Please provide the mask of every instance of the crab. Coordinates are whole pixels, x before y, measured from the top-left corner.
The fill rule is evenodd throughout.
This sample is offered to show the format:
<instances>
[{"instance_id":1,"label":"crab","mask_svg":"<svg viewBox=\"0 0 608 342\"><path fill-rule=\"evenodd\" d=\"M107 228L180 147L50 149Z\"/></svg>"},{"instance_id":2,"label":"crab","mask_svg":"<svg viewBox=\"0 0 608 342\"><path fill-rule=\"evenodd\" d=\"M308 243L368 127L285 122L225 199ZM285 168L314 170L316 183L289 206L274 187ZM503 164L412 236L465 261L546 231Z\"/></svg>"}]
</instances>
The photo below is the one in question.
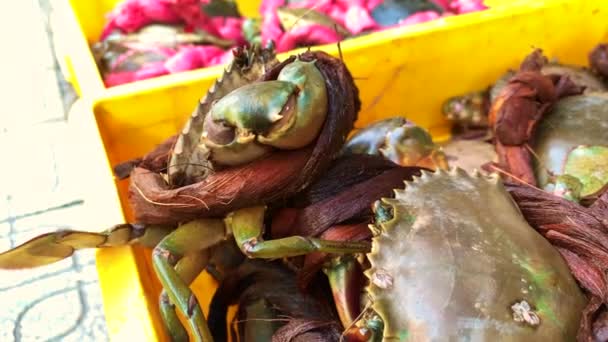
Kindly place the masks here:
<instances>
[{"instance_id":1,"label":"crab","mask_svg":"<svg viewBox=\"0 0 608 342\"><path fill-rule=\"evenodd\" d=\"M605 235L607 187L606 168L606 92L587 91L573 82L570 78L542 74L541 69L547 61L540 50L536 50L524 60L520 69L499 94L491 107L489 118L495 137L494 143L500 162L493 168L501 173L511 194L531 225L557 248L566 261L573 275L592 300L585 309L579 333L578 340L583 341L598 338L598 331L604 329L607 324L600 319L605 313L605 263L601 259L606 252ZM599 45L589 56L594 73L600 71L603 46Z\"/></svg>"},{"instance_id":2,"label":"crab","mask_svg":"<svg viewBox=\"0 0 608 342\"><path fill-rule=\"evenodd\" d=\"M483 172L483 167L497 161L497 156L492 144L480 139L453 139L443 142L435 143L428 131L403 117L391 117L373 123L355 132L346 143L343 149L343 155L363 154L378 155L401 166L410 167L416 166L431 170L442 169L446 170L452 167L458 167L470 172L476 170Z\"/></svg>"},{"instance_id":3,"label":"crab","mask_svg":"<svg viewBox=\"0 0 608 342\"><path fill-rule=\"evenodd\" d=\"M171 149L167 173L138 172L150 159L159 160L159 151L155 150L130 168L131 186L136 195L130 197L138 222L117 225L104 232L63 231L44 234L0 255L0 268L11 269L38 267L66 258L81 248L106 248L129 244L139 244L153 249L152 256L154 268L163 288L159 302L161 315L171 338L176 341L188 340L188 334L178 318L177 311L185 317L195 341L214 341L198 301L188 286L208 265L210 249L233 238L243 254L250 258L270 259L301 255L316 251L343 254L369 251L369 244L364 242L339 242L295 235L273 240L263 239L266 209L278 197L272 192L274 184L256 184L265 191L236 193L230 202L217 201L207 204L198 197L215 198L219 193L198 192L183 206L144 201L149 190L139 183L143 179L154 179L152 186L162 187L163 191L183 193L211 183L219 185L218 192L229 187L221 184L235 180L235 174L246 179L248 187L262 176L254 170L268 171L266 164L281 158L297 165L297 160L289 160L290 154L281 151L295 151L297 156L311 156L305 170L300 169L288 174L271 174L283 184L283 195L287 197L305 187L312 180L301 176L303 172L310 178L320 174L344 141L347 132L354 122L358 108L358 98L340 98L341 94L356 94L352 80L345 67L340 61L322 52L308 52L280 63L275 58L273 50L252 46L246 49L237 49L232 63L200 102ZM152 207L151 211L141 210L138 199ZM160 151L170 145L165 143L159 146ZM168 209L169 217L159 218ZM199 203L194 211L190 202ZM289 181L296 182L295 186L287 186ZM229 179L220 181L225 173ZM328 96L330 85L333 92Z\"/></svg>"},{"instance_id":4,"label":"crab","mask_svg":"<svg viewBox=\"0 0 608 342\"><path fill-rule=\"evenodd\" d=\"M360 318L347 327L345 335L347 341L397 341L490 340L570 341L575 339L586 299L559 253L543 237L530 227L505 189L497 174L486 176L477 173L471 174L455 168L450 170L423 171L421 176L405 182L405 188L395 190L393 198L382 198L374 204L375 222L369 226L373 234L371 252L366 254L371 266L365 271L369 284L364 291L367 300Z\"/></svg>"},{"instance_id":5,"label":"crab","mask_svg":"<svg viewBox=\"0 0 608 342\"><path fill-rule=\"evenodd\" d=\"M379 155L399 165L424 167L433 170L437 168L447 169L447 164L446 157L440 146L434 143L432 137L425 129L402 117L391 117L373 123L355 132L349 139L343 149L343 155L362 154Z\"/></svg>"},{"instance_id":6,"label":"crab","mask_svg":"<svg viewBox=\"0 0 608 342\"><path fill-rule=\"evenodd\" d=\"M581 68L552 66L542 54L542 50L536 50L523 61L519 71L510 78L501 88L493 101L489 115L490 126L496 138L494 142L499 156L499 166L505 175L514 180L543 188L558 196L577 202L602 195L608 183L608 174L605 170L608 160L608 150L606 128L608 113L605 109L608 98L608 92L594 90L600 88L601 81L589 71Z\"/></svg>"},{"instance_id":7,"label":"crab","mask_svg":"<svg viewBox=\"0 0 608 342\"><path fill-rule=\"evenodd\" d=\"M298 149L309 145L317 136L324 122L327 109L327 92L322 74L312 63L297 59L283 68L275 80L255 83L250 83L277 63L273 56L261 55L262 61L240 75L233 73L226 76L237 75L237 77L226 77L221 81L231 85L221 88L212 88L208 96L204 98L177 141L169 164L168 179L169 184L186 184L205 177L216 168L245 164L261 157L275 149Z\"/></svg>"}]
</instances>

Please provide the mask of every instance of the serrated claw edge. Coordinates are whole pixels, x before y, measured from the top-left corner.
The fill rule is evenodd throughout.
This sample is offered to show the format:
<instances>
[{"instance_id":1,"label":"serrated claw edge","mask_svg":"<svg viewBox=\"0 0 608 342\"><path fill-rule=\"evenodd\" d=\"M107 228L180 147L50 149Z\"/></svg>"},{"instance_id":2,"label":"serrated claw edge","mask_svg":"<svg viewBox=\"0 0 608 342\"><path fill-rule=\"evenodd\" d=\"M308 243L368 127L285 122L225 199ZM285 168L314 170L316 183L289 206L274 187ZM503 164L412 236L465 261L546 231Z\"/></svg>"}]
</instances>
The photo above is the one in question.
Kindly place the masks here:
<instances>
[{"instance_id":1,"label":"serrated claw edge","mask_svg":"<svg viewBox=\"0 0 608 342\"><path fill-rule=\"evenodd\" d=\"M213 84L199 103L188 121L179 135L170 158L167 172L168 176L168 181L171 186L181 186L187 184L193 177L200 165L193 165L191 160L199 145L200 138L203 133L205 118L214 102L225 96L235 89L252 82L261 77L264 73L278 62L273 51L261 49L257 46L253 46L247 49L235 49L235 57L222 74Z\"/></svg>"}]
</instances>

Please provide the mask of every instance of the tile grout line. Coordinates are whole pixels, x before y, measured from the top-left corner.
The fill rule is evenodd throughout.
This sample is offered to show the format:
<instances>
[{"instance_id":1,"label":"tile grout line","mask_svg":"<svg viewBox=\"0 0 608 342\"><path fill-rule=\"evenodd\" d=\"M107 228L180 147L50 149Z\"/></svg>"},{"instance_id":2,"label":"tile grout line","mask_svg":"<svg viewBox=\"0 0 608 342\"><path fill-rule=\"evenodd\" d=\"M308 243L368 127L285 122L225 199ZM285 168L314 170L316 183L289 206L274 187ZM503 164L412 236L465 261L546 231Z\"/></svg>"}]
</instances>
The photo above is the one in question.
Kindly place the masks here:
<instances>
[{"instance_id":1,"label":"tile grout line","mask_svg":"<svg viewBox=\"0 0 608 342\"><path fill-rule=\"evenodd\" d=\"M33 308L41 302L47 298L74 290L78 291L79 284L84 282L79 280L77 285L72 286L57 290L46 293L44 297L40 297L27 305L22 310L18 315L15 321L15 325L13 328L13 336L16 342L21 341L21 324L26 314ZM58 336L51 337L51 340L56 340L56 338L61 338L68 335L77 329L78 326L82 323L84 315L84 308L82 308L81 314L78 318L73 327L71 327L68 331L63 333ZM95 282L85 282L85 285L90 284Z\"/></svg>"},{"instance_id":2,"label":"tile grout line","mask_svg":"<svg viewBox=\"0 0 608 342\"><path fill-rule=\"evenodd\" d=\"M48 341L59 341L70 338L94 340L93 336L99 335L101 339L108 339L106 321L102 311L95 305L96 301L90 298L88 287L98 283L99 279L88 276L95 270L85 266L96 265L94 260L81 258L75 254L70 257L72 264L55 272L47 273L1 290L5 294L10 294L13 289L32 283L67 274L75 276L76 284L68 284L64 281L61 289L47 289L39 293L36 299L24 306L18 305L15 312L8 317L12 325L7 330L7 337L17 342L31 339L31 331L27 331L29 322L32 318L30 313L40 309L40 305L49 298L76 290L77 296L74 307L79 306L81 310L75 321L70 320L70 328L62 331L54 331L49 323L45 323L47 331L37 332L35 337ZM78 97L71 86L65 79L58 62L56 39L58 35L53 30L52 16L59 6L52 0L35 0L34 5L38 20L43 22L36 27L36 31L43 31L41 37L47 36L47 41L42 48L45 54L51 56L44 61L53 66L53 71L49 70L45 73L46 87L50 88L54 83L58 88L45 93L43 108L53 108L53 117L35 123L66 122L70 108ZM78 195L36 205L26 200L22 206L20 198L9 195L0 197L6 204L6 212L0 213L0 225L5 224L9 227L7 235L2 237L8 240L10 248L14 248L16 240L25 232L23 219L33 217L42 219L50 213L84 204L84 200ZM61 162L63 154L58 150L52 148L52 167L48 171L55 173L50 183L54 193L66 181L58 171L63 169ZM102 321L101 327L96 329L87 323L91 317L97 318L98 314ZM60 96L60 100L49 101L50 96ZM0 134L10 130L6 127L0 127ZM45 311L43 315L52 313ZM64 210L58 216L63 216Z\"/></svg>"},{"instance_id":3,"label":"tile grout line","mask_svg":"<svg viewBox=\"0 0 608 342\"><path fill-rule=\"evenodd\" d=\"M13 216L9 215L9 217L5 219L0 220L0 224L5 223L9 223L10 225L11 220L14 222L21 219L46 213L53 211L65 209L84 204L84 200L78 199L60 205L27 213L19 215Z\"/></svg>"}]
</instances>

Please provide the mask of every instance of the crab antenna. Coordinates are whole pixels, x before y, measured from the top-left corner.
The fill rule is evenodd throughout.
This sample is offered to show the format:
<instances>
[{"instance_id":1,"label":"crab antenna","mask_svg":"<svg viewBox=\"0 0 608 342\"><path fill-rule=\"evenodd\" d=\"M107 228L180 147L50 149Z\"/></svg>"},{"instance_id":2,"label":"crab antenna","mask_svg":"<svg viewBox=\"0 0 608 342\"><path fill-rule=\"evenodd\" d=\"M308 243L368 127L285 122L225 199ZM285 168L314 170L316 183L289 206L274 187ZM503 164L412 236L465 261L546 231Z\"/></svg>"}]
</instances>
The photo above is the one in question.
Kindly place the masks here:
<instances>
[{"instance_id":1,"label":"crab antenna","mask_svg":"<svg viewBox=\"0 0 608 342\"><path fill-rule=\"evenodd\" d=\"M337 42L337 46L339 54L339 55L341 62L344 62L341 46L341 42L339 41ZM338 33L337 26L338 25L334 24L334 30L337 34Z\"/></svg>"}]
</instances>

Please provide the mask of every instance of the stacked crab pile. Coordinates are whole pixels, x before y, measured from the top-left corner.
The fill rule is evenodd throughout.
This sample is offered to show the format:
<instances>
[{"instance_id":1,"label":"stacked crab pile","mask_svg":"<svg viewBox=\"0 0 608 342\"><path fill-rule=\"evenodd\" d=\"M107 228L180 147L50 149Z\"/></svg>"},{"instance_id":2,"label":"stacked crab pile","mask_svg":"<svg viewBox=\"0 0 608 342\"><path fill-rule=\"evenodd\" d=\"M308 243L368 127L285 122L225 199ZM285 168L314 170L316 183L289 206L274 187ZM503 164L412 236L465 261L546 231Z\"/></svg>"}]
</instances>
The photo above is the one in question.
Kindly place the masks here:
<instances>
[{"instance_id":1,"label":"stacked crab pile","mask_svg":"<svg viewBox=\"0 0 608 342\"><path fill-rule=\"evenodd\" d=\"M538 49L528 56L517 71L509 71L487 90L454 97L446 101L443 112L455 123L455 133L462 139L457 144L487 151L488 147L494 145L496 154L491 158L477 159L477 165L483 165L486 170L500 172L507 183L507 188L529 223L553 245L567 263L571 272L590 298L582 319L578 339L582 341L608 341L608 323L606 313L608 282L606 278L608 245L607 234L608 225L608 45L600 44L589 53L589 68L550 62Z\"/></svg>"},{"instance_id":2,"label":"stacked crab pile","mask_svg":"<svg viewBox=\"0 0 608 342\"><path fill-rule=\"evenodd\" d=\"M253 44L276 44L277 52L284 52L298 47L334 43L348 38L397 26L410 25L443 17L467 13L486 9L481 0L443 0L436 3L431 0L390 0L322 1L266 0L261 2L260 9L261 18L246 18L241 15L234 0L124 0L109 15L99 41L92 46L92 51L107 87L179 72L227 63L233 58L230 48L239 46L246 42Z\"/></svg>"},{"instance_id":3,"label":"stacked crab pile","mask_svg":"<svg viewBox=\"0 0 608 342\"><path fill-rule=\"evenodd\" d=\"M102 233L68 231L45 234L0 255L0 268L14 269L41 266L68 257L77 249L139 244L150 247L156 274L163 286L159 302L161 315L172 340L211 341L226 341L228 305L239 304L232 341L350 341L492 339L555 341L600 339L605 330L603 305L606 301L605 251L608 199L605 190L605 159L592 159L589 155L602 156L606 130L591 127L584 137L571 132L572 119L588 120L603 128L607 121L599 119L604 94L582 94L576 78L561 74L542 74L545 61L539 52L532 54L498 92L489 114L490 132L495 146L473 140L455 140L444 146L436 145L427 131L400 117L379 121L350 135L361 104L352 77L342 61L321 52L307 52L279 63L272 51L255 45L234 51L235 58L197 106L185 128L142 157L115 166L118 178L130 178L130 202L137 222L118 225ZM518 184L518 179L532 179L545 168L528 163L526 146L534 134L536 144L568 154L566 168L549 192L535 188L534 183ZM189 285L202 272L210 272L219 282L206 317ZM494 158L506 177L473 171ZM462 141L478 146L481 154L462 158ZM544 124L555 116L560 128L542 135ZM568 180L577 185L569 189L559 182ZM572 144L589 146L569 152ZM189 331L182 325L179 315L186 319ZM598 51L604 65L605 50ZM556 153L541 152L551 159Z\"/></svg>"}]
</instances>

